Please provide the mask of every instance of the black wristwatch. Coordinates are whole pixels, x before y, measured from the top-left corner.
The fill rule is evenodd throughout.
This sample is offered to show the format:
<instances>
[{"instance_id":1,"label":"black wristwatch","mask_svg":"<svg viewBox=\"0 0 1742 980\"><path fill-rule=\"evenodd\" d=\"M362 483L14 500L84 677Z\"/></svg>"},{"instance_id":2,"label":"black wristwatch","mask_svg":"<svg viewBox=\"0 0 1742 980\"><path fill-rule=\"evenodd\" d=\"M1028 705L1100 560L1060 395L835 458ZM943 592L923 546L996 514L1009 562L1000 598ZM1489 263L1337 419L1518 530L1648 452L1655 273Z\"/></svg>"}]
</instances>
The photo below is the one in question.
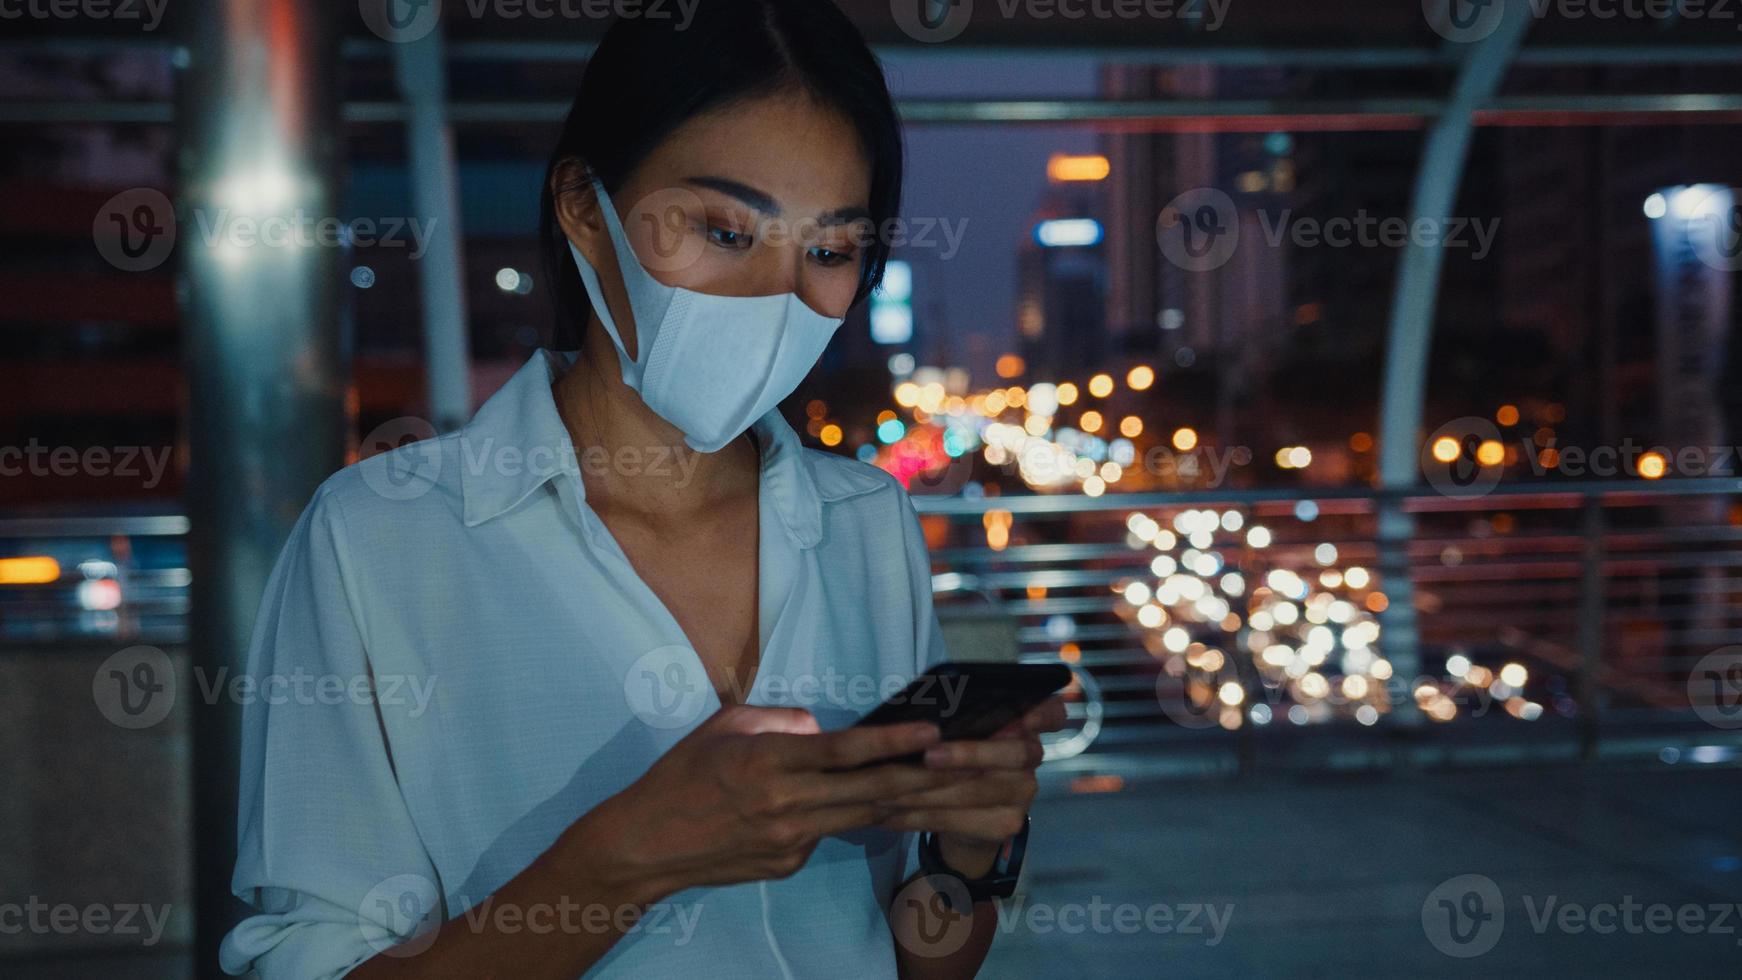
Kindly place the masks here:
<instances>
[{"instance_id":1,"label":"black wristwatch","mask_svg":"<svg viewBox=\"0 0 1742 980\"><path fill-rule=\"evenodd\" d=\"M1025 816L1022 829L1003 845L990 870L979 878L969 879L953 869L945 862L939 852L935 835L929 832L921 833L918 852L920 872L925 875L946 875L960 881L972 903L997 898L1009 898L1014 892L1021 872L1031 821ZM939 892L946 905L950 905L948 892Z\"/></svg>"}]
</instances>

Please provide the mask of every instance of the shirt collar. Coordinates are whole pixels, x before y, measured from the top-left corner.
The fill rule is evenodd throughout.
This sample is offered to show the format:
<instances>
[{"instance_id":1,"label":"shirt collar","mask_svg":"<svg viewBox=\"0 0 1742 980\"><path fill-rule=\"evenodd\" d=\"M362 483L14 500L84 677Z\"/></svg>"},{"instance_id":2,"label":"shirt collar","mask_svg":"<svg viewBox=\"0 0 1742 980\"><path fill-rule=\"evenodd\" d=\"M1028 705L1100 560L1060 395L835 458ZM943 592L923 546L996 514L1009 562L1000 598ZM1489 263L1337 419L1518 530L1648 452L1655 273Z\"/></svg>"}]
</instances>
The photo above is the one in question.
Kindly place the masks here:
<instances>
[{"instance_id":1,"label":"shirt collar","mask_svg":"<svg viewBox=\"0 0 1742 980\"><path fill-rule=\"evenodd\" d=\"M477 526L512 509L557 475L574 480L575 497L587 518L597 520L586 503L574 448L549 388L574 362L580 352L540 349L481 407L461 432L461 472L465 526ZM795 433L776 406L751 425L761 453L761 499L771 504L789 535L802 548L814 547L822 537L821 504L841 495L820 493L814 472ZM514 465L505 465L504 450L518 450Z\"/></svg>"}]
</instances>

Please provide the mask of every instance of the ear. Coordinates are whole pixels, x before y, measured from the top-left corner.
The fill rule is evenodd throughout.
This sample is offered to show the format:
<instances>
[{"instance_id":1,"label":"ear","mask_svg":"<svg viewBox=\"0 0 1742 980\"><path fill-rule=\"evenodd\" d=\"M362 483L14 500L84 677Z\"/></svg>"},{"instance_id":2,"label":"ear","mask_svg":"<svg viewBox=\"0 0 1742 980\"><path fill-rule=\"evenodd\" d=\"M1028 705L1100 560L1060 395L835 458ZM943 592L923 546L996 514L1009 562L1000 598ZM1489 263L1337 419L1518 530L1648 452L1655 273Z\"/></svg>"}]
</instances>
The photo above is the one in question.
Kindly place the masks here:
<instances>
[{"instance_id":1,"label":"ear","mask_svg":"<svg viewBox=\"0 0 1742 980\"><path fill-rule=\"evenodd\" d=\"M636 329L600 200L594 190L585 164L579 158L571 158L560 163L552 173L551 188L556 219L565 236L598 273L600 285L626 349L632 358L637 356Z\"/></svg>"},{"instance_id":2,"label":"ear","mask_svg":"<svg viewBox=\"0 0 1742 980\"><path fill-rule=\"evenodd\" d=\"M614 258L609 242L609 234L586 165L577 158L571 158L559 164L552 173L551 184L555 214L559 225L566 236L595 269L610 267Z\"/></svg>"}]
</instances>

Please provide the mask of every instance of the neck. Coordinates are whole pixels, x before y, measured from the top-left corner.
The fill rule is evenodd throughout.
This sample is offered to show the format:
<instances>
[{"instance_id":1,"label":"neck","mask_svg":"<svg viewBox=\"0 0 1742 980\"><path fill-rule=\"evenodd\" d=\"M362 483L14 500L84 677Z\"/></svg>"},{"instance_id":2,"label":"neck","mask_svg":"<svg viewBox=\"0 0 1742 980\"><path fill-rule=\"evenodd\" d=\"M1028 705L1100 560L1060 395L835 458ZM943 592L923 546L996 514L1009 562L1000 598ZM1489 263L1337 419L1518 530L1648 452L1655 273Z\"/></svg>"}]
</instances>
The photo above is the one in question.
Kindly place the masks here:
<instances>
[{"instance_id":1,"label":"neck","mask_svg":"<svg viewBox=\"0 0 1742 980\"><path fill-rule=\"evenodd\" d=\"M756 489L761 458L747 434L712 453L697 452L684 443L682 431L652 411L637 392L623 381L615 347L595 314L590 320L582 351L570 369L551 386L555 404L577 453L589 506L661 518L680 518L705 509L732 495Z\"/></svg>"}]
</instances>

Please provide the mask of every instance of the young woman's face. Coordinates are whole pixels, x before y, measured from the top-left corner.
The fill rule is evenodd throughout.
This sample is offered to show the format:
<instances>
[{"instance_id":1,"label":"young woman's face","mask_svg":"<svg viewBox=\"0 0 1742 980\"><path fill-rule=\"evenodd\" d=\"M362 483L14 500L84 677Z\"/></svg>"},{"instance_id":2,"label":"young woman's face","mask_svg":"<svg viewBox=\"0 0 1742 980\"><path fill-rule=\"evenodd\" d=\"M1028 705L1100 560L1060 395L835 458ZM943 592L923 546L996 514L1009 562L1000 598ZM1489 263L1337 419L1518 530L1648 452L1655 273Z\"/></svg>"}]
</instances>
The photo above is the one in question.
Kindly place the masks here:
<instances>
[{"instance_id":1,"label":"young woman's face","mask_svg":"<svg viewBox=\"0 0 1742 980\"><path fill-rule=\"evenodd\" d=\"M862 258L872 231L868 215L870 168L853 126L836 112L795 93L738 104L691 120L673 132L612 194L627 235L642 264L662 283L710 294L748 297L794 292L814 311L830 317L844 316L858 287ZM557 206L564 231L598 272L616 323L625 326L625 346L636 351L628 304L609 236L592 194L583 191L565 194Z\"/></svg>"}]
</instances>

